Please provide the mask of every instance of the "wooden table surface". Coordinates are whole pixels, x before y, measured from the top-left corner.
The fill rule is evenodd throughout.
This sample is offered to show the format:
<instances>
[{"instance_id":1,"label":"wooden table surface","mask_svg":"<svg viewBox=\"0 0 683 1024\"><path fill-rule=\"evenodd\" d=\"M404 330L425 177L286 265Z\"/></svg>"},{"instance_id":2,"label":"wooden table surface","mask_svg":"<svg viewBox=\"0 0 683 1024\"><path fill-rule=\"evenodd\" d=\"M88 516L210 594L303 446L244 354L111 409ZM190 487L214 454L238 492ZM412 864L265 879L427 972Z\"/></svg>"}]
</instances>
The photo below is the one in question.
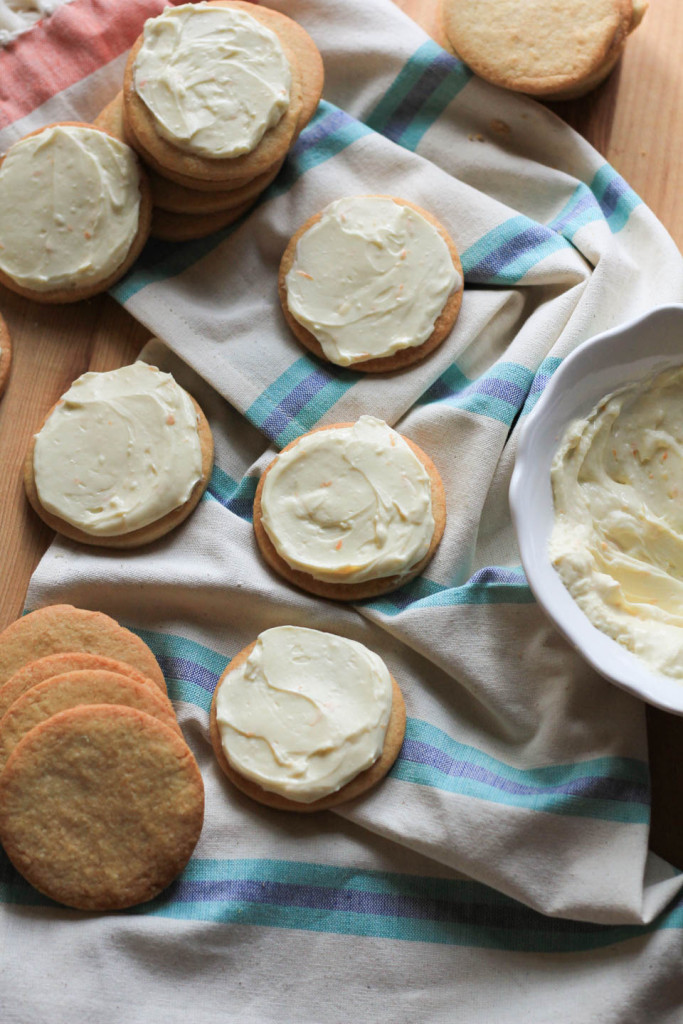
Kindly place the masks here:
<instances>
[{"instance_id":1,"label":"wooden table surface","mask_svg":"<svg viewBox=\"0 0 683 1024\"><path fill-rule=\"evenodd\" d=\"M149 333L107 296L66 307L39 306L0 287L0 310L10 329L15 352L10 383L0 405L0 630L21 614L29 577L53 535L31 511L23 495L22 464L29 440L56 399L83 371L109 369L132 362ZM683 248L683 126L677 102L683 94L683 62L680 55L680 40L683 36L683 3L679 0L652 0L643 23L629 41L625 56L607 81L588 97L552 107L604 155L659 217L679 245ZM648 708L648 720L653 787L652 848L683 870L683 827L679 808L683 805L683 719ZM441 43L437 13L437 0L395 0Z\"/></svg>"}]
</instances>

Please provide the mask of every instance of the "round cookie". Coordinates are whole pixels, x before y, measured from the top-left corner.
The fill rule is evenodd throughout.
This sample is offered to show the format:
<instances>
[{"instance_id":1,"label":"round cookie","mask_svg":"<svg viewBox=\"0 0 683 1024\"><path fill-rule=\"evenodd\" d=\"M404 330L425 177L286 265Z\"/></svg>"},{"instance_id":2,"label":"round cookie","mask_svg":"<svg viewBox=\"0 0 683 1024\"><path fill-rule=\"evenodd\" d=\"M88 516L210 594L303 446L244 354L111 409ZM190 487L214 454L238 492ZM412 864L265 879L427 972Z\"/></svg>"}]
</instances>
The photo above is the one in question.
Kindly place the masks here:
<instances>
[{"instance_id":1,"label":"round cookie","mask_svg":"<svg viewBox=\"0 0 683 1024\"><path fill-rule=\"evenodd\" d=\"M127 663L111 658L79 652L68 652L60 654L50 655L28 663L12 675L0 688L0 720L12 704L31 688L51 678L67 673L85 671L103 671L122 675L142 685L160 690L159 686Z\"/></svg>"},{"instance_id":2,"label":"round cookie","mask_svg":"<svg viewBox=\"0 0 683 1024\"><path fill-rule=\"evenodd\" d=\"M403 348L388 356L352 362L347 368L358 372L383 373L401 370L422 360L439 346L451 332L459 313L462 301L463 270L457 249L451 237L441 223L424 209L406 200L390 196L377 196L378 199L389 199L398 205L407 207L415 211L435 228L448 248L458 280L434 323L432 334L419 345ZM320 343L314 335L292 315L289 308L286 278L295 261L297 246L300 240L323 216L324 210L308 219L291 238L282 256L278 277L278 290L282 310L288 325L299 341L318 358L329 361Z\"/></svg>"},{"instance_id":3,"label":"round cookie","mask_svg":"<svg viewBox=\"0 0 683 1024\"><path fill-rule=\"evenodd\" d=\"M180 525L196 507L207 486L212 471L214 450L211 430L202 410L192 396L189 396L197 416L197 427L201 457L201 474L187 500L154 521L128 532L111 536L89 533L44 507L41 502L36 483L34 467L34 459L37 435L33 435L24 466L24 481L27 497L34 510L47 525L58 533L81 543L97 546L124 549L136 547L155 541ZM63 402L61 398L49 411L39 430L38 435L56 408Z\"/></svg>"},{"instance_id":4,"label":"round cookie","mask_svg":"<svg viewBox=\"0 0 683 1024\"><path fill-rule=\"evenodd\" d=\"M428 455L408 438L400 435L428 473L431 485L432 512L435 525L429 549L423 558L405 574L378 578L348 584L334 583L319 580L307 573L291 567L277 551L262 522L262 494L267 475L276 463L277 458L266 468L259 481L254 500L253 526L256 540L262 555L272 569L289 582L314 595L335 600L358 601L378 596L393 591L421 573L433 556L442 537L446 521L446 504L443 483L437 469ZM287 445L280 454L294 448L303 437L320 432L353 426L353 423L340 423L316 428Z\"/></svg>"},{"instance_id":5,"label":"round cookie","mask_svg":"<svg viewBox=\"0 0 683 1024\"><path fill-rule=\"evenodd\" d=\"M135 708L150 715L182 736L171 703L158 689L147 683L138 683L131 679L113 672L97 670L80 670L55 676L34 686L17 699L0 719L0 772L14 749L26 733L43 721L64 710L81 705L106 704L124 705Z\"/></svg>"},{"instance_id":6,"label":"round cookie","mask_svg":"<svg viewBox=\"0 0 683 1024\"><path fill-rule=\"evenodd\" d=\"M15 748L0 777L0 839L15 868L39 891L65 905L84 910L116 910L147 901L163 890L183 870L199 838L203 820L204 800L202 776L188 747L176 732L139 710L121 706L91 704L61 712L32 729Z\"/></svg>"},{"instance_id":7,"label":"round cookie","mask_svg":"<svg viewBox=\"0 0 683 1024\"><path fill-rule=\"evenodd\" d=\"M501 87L553 100L563 100L583 95L605 78L620 57L628 35L641 21L648 5L640 0L576 0L572 3L549 3L545 0L494 0L441 0L441 16L444 33L456 54L481 77Z\"/></svg>"},{"instance_id":8,"label":"round cookie","mask_svg":"<svg viewBox=\"0 0 683 1024\"><path fill-rule=\"evenodd\" d=\"M149 679L166 694L166 685L162 672L152 652L140 638L104 613L81 609L65 603L40 608L15 621L0 634L0 687L23 666L49 655L78 651L102 656L125 662Z\"/></svg>"},{"instance_id":9,"label":"round cookie","mask_svg":"<svg viewBox=\"0 0 683 1024\"><path fill-rule=\"evenodd\" d=\"M238 221L255 203L258 197L254 197L233 208L220 212L200 214L188 214L172 212L158 207L153 212L151 232L152 236L166 241L186 241L205 237Z\"/></svg>"},{"instance_id":10,"label":"round cookie","mask_svg":"<svg viewBox=\"0 0 683 1024\"><path fill-rule=\"evenodd\" d=\"M105 291L128 271L139 255L149 236L152 211L152 201L148 182L139 160L135 156L139 177L140 200L137 223L137 230L129 246L125 256L111 272L104 272L100 278L90 279L78 284L61 285L45 290L37 290L17 281L7 273L0 269L0 282L14 292L38 302L62 304L79 301ZM25 140L57 128L74 128L87 129L115 138L114 134L95 127L94 125L81 122L56 122L29 134L14 144L0 162L0 169L12 151ZM84 231L85 238L89 239L89 233ZM83 260L89 259L84 251ZM129 148L135 157L134 151Z\"/></svg>"},{"instance_id":11,"label":"round cookie","mask_svg":"<svg viewBox=\"0 0 683 1024\"><path fill-rule=\"evenodd\" d=\"M156 129L153 116L134 88L134 65L143 41L142 35L136 42L129 55L124 75L124 117L126 132L130 134L134 144L139 143L144 158L152 157L152 166L165 176L184 184L188 178L224 183L255 177L283 159L292 142L299 123L305 88L305 69L300 66L291 41L300 39L301 28L284 15L250 4L243 4L229 0L213 0L210 6L241 9L275 33L290 64L292 81L288 108L274 126L267 131L253 151L235 157L214 159L187 152L160 136Z\"/></svg>"},{"instance_id":12,"label":"round cookie","mask_svg":"<svg viewBox=\"0 0 683 1024\"><path fill-rule=\"evenodd\" d=\"M12 356L12 350L10 333L4 320L0 314L0 396L4 392L9 378Z\"/></svg>"},{"instance_id":13,"label":"round cookie","mask_svg":"<svg viewBox=\"0 0 683 1024\"><path fill-rule=\"evenodd\" d=\"M358 774L340 789L333 793L309 803L303 803L289 799L277 793L266 790L234 769L225 755L216 718L216 698L222 682L227 675L246 661L255 646L255 640L235 656L226 668L217 683L210 710L210 736L216 758L221 768L233 785L246 795L260 803L275 809L303 813L311 813L333 807L362 795L382 780L392 767L400 751L404 739L406 724L406 710L401 690L392 675L392 706L382 751L378 759L369 767Z\"/></svg>"}]
</instances>

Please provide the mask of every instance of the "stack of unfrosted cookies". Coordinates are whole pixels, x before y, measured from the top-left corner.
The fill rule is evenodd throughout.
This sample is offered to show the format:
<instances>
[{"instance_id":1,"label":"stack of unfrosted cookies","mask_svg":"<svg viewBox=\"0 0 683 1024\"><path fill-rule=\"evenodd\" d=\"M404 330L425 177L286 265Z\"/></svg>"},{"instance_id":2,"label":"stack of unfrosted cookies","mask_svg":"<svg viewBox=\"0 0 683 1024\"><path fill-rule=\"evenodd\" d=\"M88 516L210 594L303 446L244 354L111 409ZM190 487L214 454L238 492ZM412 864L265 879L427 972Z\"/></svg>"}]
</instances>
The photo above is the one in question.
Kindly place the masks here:
<instances>
[{"instance_id":1,"label":"stack of unfrosted cookies","mask_svg":"<svg viewBox=\"0 0 683 1024\"><path fill-rule=\"evenodd\" d=\"M298 24L282 14L237 0L215 0L167 8L159 17L147 21L130 54L125 71L123 90L101 113L94 123L124 140L135 149L149 170L154 204L152 235L170 241L200 238L232 223L247 211L276 176L292 144L314 114L323 90L323 63L314 41Z\"/></svg>"},{"instance_id":2,"label":"stack of unfrosted cookies","mask_svg":"<svg viewBox=\"0 0 683 1024\"><path fill-rule=\"evenodd\" d=\"M61 604L39 609L9 626L0 636L0 839L12 863L39 891L68 906L88 910L121 909L150 899L164 889L186 865L202 830L204 803L203 784L196 761L183 739L156 658L141 639L104 614Z\"/></svg>"}]
</instances>

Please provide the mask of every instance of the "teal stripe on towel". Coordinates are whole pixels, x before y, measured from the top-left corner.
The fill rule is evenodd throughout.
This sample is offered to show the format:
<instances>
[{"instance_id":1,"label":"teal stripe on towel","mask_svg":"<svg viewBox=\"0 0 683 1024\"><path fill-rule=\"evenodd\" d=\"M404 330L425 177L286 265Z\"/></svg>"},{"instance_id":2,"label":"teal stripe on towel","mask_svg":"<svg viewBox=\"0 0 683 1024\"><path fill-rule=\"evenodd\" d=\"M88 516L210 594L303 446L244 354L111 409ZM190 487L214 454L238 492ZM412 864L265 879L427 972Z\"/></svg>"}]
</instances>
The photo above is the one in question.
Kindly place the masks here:
<instances>
[{"instance_id":1,"label":"teal stripe on towel","mask_svg":"<svg viewBox=\"0 0 683 1024\"><path fill-rule=\"evenodd\" d=\"M609 926L548 917L478 882L335 865L271 859L197 859L192 859L179 879L154 900L119 914L207 922L228 927L235 925L274 928L395 941L414 942L537 954L568 954L585 952L644 937L658 930L683 928L683 901L679 898L648 926ZM57 905L36 891L15 872L4 854L0 854L0 901L16 905L55 909Z\"/></svg>"}]
</instances>

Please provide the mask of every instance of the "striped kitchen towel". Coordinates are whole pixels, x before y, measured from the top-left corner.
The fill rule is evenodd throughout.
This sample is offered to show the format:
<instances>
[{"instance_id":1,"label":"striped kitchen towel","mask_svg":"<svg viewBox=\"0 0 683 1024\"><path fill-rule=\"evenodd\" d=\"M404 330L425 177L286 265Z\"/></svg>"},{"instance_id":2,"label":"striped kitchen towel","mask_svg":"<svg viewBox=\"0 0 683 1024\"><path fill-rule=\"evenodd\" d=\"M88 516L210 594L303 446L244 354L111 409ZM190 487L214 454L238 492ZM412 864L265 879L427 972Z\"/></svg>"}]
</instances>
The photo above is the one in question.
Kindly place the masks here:
<instances>
[{"instance_id":1,"label":"striped kitchen towel","mask_svg":"<svg viewBox=\"0 0 683 1024\"><path fill-rule=\"evenodd\" d=\"M31 582L28 607L60 600L107 611L141 633L164 669L186 736L198 758L207 789L206 821L195 855L180 879L157 900L126 913L86 916L49 904L2 862L3 1021L70 1021L76 1009L99 1022L297 1022L398 1021L675 1021L679 1012L683 914L680 874L648 851L649 787L643 707L594 674L559 636L534 602L522 571L506 504L518 430L561 360L587 337L661 302L683 300L683 261L660 223L598 154L543 107L484 84L430 40L388 0L280 0L275 5L303 23L322 50L326 71L325 99L260 204L240 223L193 244L152 243L113 294L158 337L142 356L174 374L203 405L216 437L216 463L207 493L188 522L155 545L125 554L85 550L62 540L52 544ZM208 739L208 708L217 678L231 657L266 627L292 622L337 632L367 644L384 658L404 691L408 712L407 738L390 776L376 791L334 812L309 818L268 811L233 791L217 769ZM268 570L257 554L250 521L256 479L278 448L318 423L349 420L368 410L397 425L433 457L447 487L448 523L440 549L424 575L390 595L347 608L298 593ZM297 347L278 310L275 272L286 241L311 214L339 195L372 192L396 194L429 209L448 227L462 254L467 288L456 329L434 356L400 375L367 377L323 364ZM0 145L57 116L91 117L114 93L127 47L162 0L75 0L0 56ZM25 78L34 55L46 72Z\"/></svg>"}]
</instances>

